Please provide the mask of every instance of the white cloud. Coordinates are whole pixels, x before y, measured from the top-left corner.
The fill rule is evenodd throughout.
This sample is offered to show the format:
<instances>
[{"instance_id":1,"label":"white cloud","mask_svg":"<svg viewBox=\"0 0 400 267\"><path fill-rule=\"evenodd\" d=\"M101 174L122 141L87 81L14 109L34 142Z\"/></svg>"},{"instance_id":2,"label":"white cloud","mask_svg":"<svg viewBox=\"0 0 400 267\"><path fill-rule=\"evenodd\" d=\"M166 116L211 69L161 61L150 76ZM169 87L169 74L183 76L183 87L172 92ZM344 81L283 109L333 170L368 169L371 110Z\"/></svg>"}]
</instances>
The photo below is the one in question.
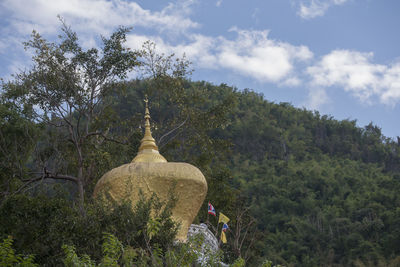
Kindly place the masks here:
<instances>
[{"instance_id":1,"label":"white cloud","mask_svg":"<svg viewBox=\"0 0 400 267\"><path fill-rule=\"evenodd\" d=\"M121 25L146 28L157 32L161 35L167 33L171 36L183 34L192 29L199 27L199 24L191 20L188 16L190 14L192 5L196 3L196 0L179 0L174 3L170 3L159 11L151 11L143 8L137 3L124 0L59 0L55 1L37 0L23 1L25 0L2 0L0 3L0 14L2 18L2 23L8 26L0 28L0 56L7 57L8 61L15 61L12 65L20 65L27 58L22 56L22 41L26 41L33 28L50 40L54 40L59 31L60 25L57 15L61 15L66 21L67 25L73 25L73 30L77 32L84 47L94 47L99 34L107 36L117 27ZM13 72L16 68L8 67L9 71ZM8 51L6 56L4 51ZM14 51L10 56L10 51Z\"/></svg>"},{"instance_id":2,"label":"white cloud","mask_svg":"<svg viewBox=\"0 0 400 267\"><path fill-rule=\"evenodd\" d=\"M329 102L329 98L324 88L311 88L309 91L308 98L305 104L304 105L308 108L313 110L317 110L318 109L323 105Z\"/></svg>"},{"instance_id":3,"label":"white cloud","mask_svg":"<svg viewBox=\"0 0 400 267\"><path fill-rule=\"evenodd\" d=\"M292 87L296 87L300 85L301 85L302 81L296 76L292 76L290 77L289 77L279 84L279 85L283 86Z\"/></svg>"},{"instance_id":4,"label":"white cloud","mask_svg":"<svg viewBox=\"0 0 400 267\"><path fill-rule=\"evenodd\" d=\"M300 8L298 12L298 15L304 19L310 19L315 17L324 15L325 11L327 10L329 6L328 2L322 2L313 0L307 5L306 5L303 3L300 4Z\"/></svg>"},{"instance_id":5,"label":"white cloud","mask_svg":"<svg viewBox=\"0 0 400 267\"><path fill-rule=\"evenodd\" d=\"M178 57L182 57L184 55L198 67L203 68L215 68L217 62L216 56L214 51L212 51L217 44L218 44L217 39L206 36L199 34L192 34L187 36L188 40L179 44L174 45L167 42L159 36L139 35L132 33L127 36L127 45L134 49L141 49L142 45L145 41L149 40L155 43L156 47L157 53L170 54L174 54Z\"/></svg>"},{"instance_id":6,"label":"white cloud","mask_svg":"<svg viewBox=\"0 0 400 267\"><path fill-rule=\"evenodd\" d=\"M341 5L350 0L308 0L307 4L303 3L305 2L300 3L300 6L298 11L298 15L304 19L311 19L319 16L323 16L325 13L331 6L336 5Z\"/></svg>"},{"instance_id":7,"label":"white cloud","mask_svg":"<svg viewBox=\"0 0 400 267\"><path fill-rule=\"evenodd\" d=\"M175 46L174 53L178 55L184 52L186 56L198 66L204 68L215 68L217 63L217 58L215 53L215 49L218 45L218 37L217 39L210 37L198 34L190 35L191 43L182 45Z\"/></svg>"},{"instance_id":8,"label":"white cloud","mask_svg":"<svg viewBox=\"0 0 400 267\"><path fill-rule=\"evenodd\" d=\"M132 34L128 38L128 44L133 48L140 48L141 44L146 40L153 40L157 45L158 51L166 54L173 53L180 57L184 51L188 59L193 62L197 68L226 69L233 71L245 76L254 78L261 82L275 82L285 86L297 86L302 82L296 77L294 77L295 63L307 61L313 57L312 53L306 46L296 46L268 38L268 31L249 31L232 29L237 35L235 39L230 39L220 36L214 38L199 34L194 34L188 35L188 42L175 45L169 44L159 37L151 36L144 36Z\"/></svg>"},{"instance_id":9,"label":"white cloud","mask_svg":"<svg viewBox=\"0 0 400 267\"><path fill-rule=\"evenodd\" d=\"M381 81L381 86L382 86L387 90L384 90L380 96L381 102L394 106L400 99L400 62L397 62L397 63L393 65L389 68L385 72Z\"/></svg>"},{"instance_id":10,"label":"white cloud","mask_svg":"<svg viewBox=\"0 0 400 267\"><path fill-rule=\"evenodd\" d=\"M72 24L77 31L107 34L115 27L121 25L138 26L152 28L161 31L165 30L181 32L189 29L198 27L199 24L191 20L186 16L190 11L190 7L194 1L181 1L175 4L170 3L163 10L154 12L142 8L137 3L120 0L109 1L105 0L60 0L56 1L36 0L29 1L19 0L4 0L0 7L11 14L9 20L10 26L22 34L29 34L35 27L39 32L53 34L59 29L59 23L55 15L60 15L66 19L68 24Z\"/></svg>"},{"instance_id":11,"label":"white cloud","mask_svg":"<svg viewBox=\"0 0 400 267\"><path fill-rule=\"evenodd\" d=\"M307 72L311 78L311 85L315 87L343 87L344 90L351 93L365 103L372 103L376 96L382 104L393 105L400 100L400 62L390 65L375 64L371 62L373 57L373 53L362 53L357 51L341 50L335 50L330 53L322 57L320 61L316 64L307 68Z\"/></svg>"},{"instance_id":12,"label":"white cloud","mask_svg":"<svg viewBox=\"0 0 400 267\"><path fill-rule=\"evenodd\" d=\"M223 1L224 0L217 0L216 5L218 7L220 7Z\"/></svg>"},{"instance_id":13,"label":"white cloud","mask_svg":"<svg viewBox=\"0 0 400 267\"><path fill-rule=\"evenodd\" d=\"M292 73L294 67L293 65L295 61L304 61L312 58L313 54L306 46L296 46L268 38L268 31L251 31L232 29L238 33L236 40L230 40L220 37L217 56L218 64L223 67L233 70L244 75L252 77L263 82L278 82L287 77Z\"/></svg>"}]
</instances>

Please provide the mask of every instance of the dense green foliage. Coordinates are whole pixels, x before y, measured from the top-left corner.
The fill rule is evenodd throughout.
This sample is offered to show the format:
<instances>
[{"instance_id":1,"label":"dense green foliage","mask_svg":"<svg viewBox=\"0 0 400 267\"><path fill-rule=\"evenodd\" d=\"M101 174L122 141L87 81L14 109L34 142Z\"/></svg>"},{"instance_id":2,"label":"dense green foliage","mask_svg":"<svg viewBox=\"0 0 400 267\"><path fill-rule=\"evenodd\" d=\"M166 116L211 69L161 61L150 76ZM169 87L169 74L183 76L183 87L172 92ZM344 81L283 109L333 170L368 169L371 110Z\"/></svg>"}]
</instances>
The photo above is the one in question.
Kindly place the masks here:
<instances>
[{"instance_id":1,"label":"dense green foliage","mask_svg":"<svg viewBox=\"0 0 400 267\"><path fill-rule=\"evenodd\" d=\"M25 256L23 255L15 254L15 251L12 246L13 242L13 240L11 236L7 237L9 238L4 239L2 243L0 243L0 266L9 267L15 266L24 267L34 267L38 265L34 263L34 257L33 255L29 255Z\"/></svg>"},{"instance_id":2,"label":"dense green foliage","mask_svg":"<svg viewBox=\"0 0 400 267\"><path fill-rule=\"evenodd\" d=\"M355 121L341 121L309 111L295 108L288 104L277 104L266 101L262 96L250 91L240 92L226 85L214 86L208 83L185 81L184 86L188 99L197 99L185 108L198 115L186 120L185 125L178 129L174 139L162 146L161 153L170 160L185 161L197 165L206 175L209 186L207 199L231 218L231 230L228 234L228 244L221 247L225 252L225 261L232 262L242 255L250 265L261 264L266 258L287 266L294 265L311 266L396 264L399 260L400 221L399 198L397 193L400 189L399 158L399 145L381 134L380 129L372 125L361 128L357 127ZM68 200L37 200L22 196L10 198L2 205L1 227L3 235L14 235L17 251L36 254L39 263L50 254L56 260L60 260L62 244L74 244L80 253L86 253L96 260L100 260L100 240L111 219L97 218L100 214L89 210L87 217L83 217L71 207ZM123 96L114 96L113 109L123 117L138 116L143 108L141 99L153 82L136 80L123 85L125 92ZM134 155L141 134L132 136L130 147L119 144L101 146L99 151L113 161L98 161L111 169ZM161 104L158 112L156 107L152 115L154 123L154 135L159 138L162 134L160 128L156 128L159 114L172 113L169 118L174 118L174 98ZM140 231L140 227L129 228L122 226L108 232L115 234L125 245L130 243L119 235ZM235 246L234 241L244 237L235 235L236 230L246 231L245 225L252 221L256 222L243 242L242 247ZM199 215L199 220L206 220L205 203ZM54 183L46 183L41 187L54 188ZM248 209L240 219L238 210ZM94 236L82 241L82 236L87 234ZM58 219L49 219L50 213ZM174 128L174 122L169 122L170 127ZM178 113L177 118L186 119ZM98 244L91 248L90 242ZM184 114L185 106L179 111ZM55 187L66 185L57 183ZM100 173L93 180L99 179Z\"/></svg>"},{"instance_id":3,"label":"dense green foliage","mask_svg":"<svg viewBox=\"0 0 400 267\"><path fill-rule=\"evenodd\" d=\"M384 137L378 128L371 124L363 128L358 128L355 121L340 121L305 110L297 109L287 104L274 104L263 100L262 96L245 90L239 95L240 102L232 117L232 124L225 130L218 133L233 141L235 154L231 158L231 165L234 184L248 196L253 215L258 219L258 227L266 234L262 242L258 244L268 258L286 265L297 264L304 266L328 266L336 264L348 266L361 263L374 265L398 262L399 248L399 208L400 200L397 193L400 188L399 171L400 147L398 143Z\"/></svg>"},{"instance_id":4,"label":"dense green foliage","mask_svg":"<svg viewBox=\"0 0 400 267\"><path fill-rule=\"evenodd\" d=\"M193 266L201 266L198 262L202 262L203 266L215 267L220 266L220 253L209 254L208 258L200 258L201 253L204 253L203 240L201 235L191 237L187 243L183 243L177 244L172 248L164 252L159 249L154 249L150 255L140 248L135 249L131 247L123 245L114 235L105 232L102 248L103 257L98 265L86 254L80 256L77 254L74 246L64 245L63 248L65 255L63 262L67 267L94 267L127 266L139 266L143 267L152 266L166 266L170 267Z\"/></svg>"},{"instance_id":5,"label":"dense green foliage","mask_svg":"<svg viewBox=\"0 0 400 267\"><path fill-rule=\"evenodd\" d=\"M170 218L171 204L163 205L154 197L147 200L143 198L136 204L136 208L132 211L130 203L116 204L112 206L104 206L98 203L86 204L86 216L82 216L78 209L72 206L68 200L57 198L50 198L43 196L31 197L20 195L5 200L0 208L0 235L4 236L8 234L15 238L14 247L19 251L25 254L34 254L36 263L53 266L61 263L63 254L62 245L74 245L80 253L89 255L93 260L98 261L102 258L102 247L103 233L106 232L114 235L125 245L146 250L150 247L156 246L164 251L172 245L176 232L176 226ZM156 232L152 234L145 230L150 220L157 220L159 224ZM153 212L152 218L149 216Z\"/></svg>"},{"instance_id":6,"label":"dense green foliage","mask_svg":"<svg viewBox=\"0 0 400 267\"><path fill-rule=\"evenodd\" d=\"M131 160L135 155L142 135L141 129L145 95L149 95L153 134L163 155L170 161L184 161L197 166L206 175L209 191L195 222L206 221L215 232L216 218L207 216L207 201L229 217L228 243L221 246L224 261L239 266L270 266L275 263L290 266L399 266L400 261L400 139L395 141L382 135L381 130L372 123L362 128L350 120L339 121L316 112L296 108L287 103L276 104L265 100L263 96L249 90L240 91L224 84L218 86L203 82L193 82L187 79L191 71L186 60L154 53L154 44L147 42L141 51L131 51L123 46L127 29L121 27L108 39L104 39L101 51L96 49L82 50L74 33L64 25L61 43L49 43L35 32L27 46L35 50L33 70L16 75L16 80L2 84L0 103L0 238L5 239L0 252L6 254L5 261L33 261L31 256L25 258L21 255L35 255L35 263L51 266L62 263L66 265L109 266L136 264L144 266L159 265L173 266L190 265L196 258L189 245L173 246L176 226L170 218L171 203L159 203L156 198L144 199L132 211L129 203L107 207L93 202L92 195L95 184L105 172ZM143 72L143 79L124 81L127 72L139 66ZM21 254L16 256L11 245ZM15 243L6 238L11 235Z\"/></svg>"},{"instance_id":7,"label":"dense green foliage","mask_svg":"<svg viewBox=\"0 0 400 267\"><path fill-rule=\"evenodd\" d=\"M238 209L250 208L241 223L242 227L253 219L257 219L257 229L251 228L251 232L257 232L255 243L245 240L240 252L235 244L225 245L227 261L232 261L253 245L246 257L252 264L261 263L264 257L285 265L298 264L305 266L327 265L386 264L398 262L400 230L398 218L400 201L397 193L400 188L400 144L383 136L379 128L370 124L363 128L358 128L355 121L339 121L327 116L322 116L315 112L295 108L286 103L276 104L267 101L260 95L248 90L241 92L225 85L216 86L203 82L186 82L185 86L187 95L198 91L206 98L191 105L205 114L204 120L212 120L217 116L222 116L219 127L207 127L203 123L201 129L193 129L208 136L203 142L193 142L189 130L184 129L175 138L172 145L165 145L161 151L169 159L176 159L190 162L200 167L208 179L209 191L207 199L232 219L231 242L236 239L235 233L239 216ZM141 106L134 95L152 84L147 81L134 81L128 84L128 97L116 102L118 110L129 110L140 113ZM170 113L171 106L166 103L161 106L161 114ZM158 122L158 111L152 113L153 121ZM207 215L203 212L198 215L201 220L205 220ZM198 123L194 117L193 128ZM156 137L159 130L154 129ZM131 101L128 108L126 101Z\"/></svg>"}]
</instances>

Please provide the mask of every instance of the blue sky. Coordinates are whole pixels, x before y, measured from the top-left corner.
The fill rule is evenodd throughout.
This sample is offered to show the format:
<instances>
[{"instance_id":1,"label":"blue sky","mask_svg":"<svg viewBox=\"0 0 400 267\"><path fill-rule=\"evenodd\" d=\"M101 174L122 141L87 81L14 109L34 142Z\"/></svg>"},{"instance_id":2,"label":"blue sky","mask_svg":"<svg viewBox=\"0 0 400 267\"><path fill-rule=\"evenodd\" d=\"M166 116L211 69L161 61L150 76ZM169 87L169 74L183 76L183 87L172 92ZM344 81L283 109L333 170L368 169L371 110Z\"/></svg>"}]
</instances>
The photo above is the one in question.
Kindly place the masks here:
<instances>
[{"instance_id":1,"label":"blue sky","mask_svg":"<svg viewBox=\"0 0 400 267\"><path fill-rule=\"evenodd\" d=\"M297 107L317 110L322 114L329 114L338 119L356 119L360 127L372 122L380 127L386 136L393 137L400 135L400 36L398 32L400 25L400 1L395 0L179 0L174 1L82 0L0 0L0 77L9 79L11 74L30 67L30 53L23 50L22 42L27 40L33 28L50 40L55 40L61 26L56 16L60 14L79 35L83 47L98 46L98 34L109 35L118 25L133 26L133 31L129 34L127 45L139 49L144 41L151 40L156 42L159 53L174 53L179 56L185 53L195 69L192 79L209 81L216 84L225 83L241 89L248 88L264 94L267 100L277 102L288 102Z\"/></svg>"}]
</instances>

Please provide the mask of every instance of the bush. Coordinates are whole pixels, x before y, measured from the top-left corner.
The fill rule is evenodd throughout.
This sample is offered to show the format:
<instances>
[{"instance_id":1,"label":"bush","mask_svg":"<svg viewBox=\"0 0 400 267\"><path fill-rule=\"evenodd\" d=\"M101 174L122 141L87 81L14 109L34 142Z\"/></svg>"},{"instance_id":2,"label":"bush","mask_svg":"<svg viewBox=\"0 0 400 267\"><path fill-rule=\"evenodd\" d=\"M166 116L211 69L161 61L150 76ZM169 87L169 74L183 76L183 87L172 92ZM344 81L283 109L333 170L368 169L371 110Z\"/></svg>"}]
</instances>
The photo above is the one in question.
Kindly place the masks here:
<instances>
[{"instance_id":1,"label":"bush","mask_svg":"<svg viewBox=\"0 0 400 267\"><path fill-rule=\"evenodd\" d=\"M0 207L0 237L4 238L11 234L15 239L15 247L24 253L37 255L36 260L40 265L48 265L53 266L62 264L62 256L69 245L74 245L79 252L87 255L97 263L103 258L102 251L110 249L100 247L104 238L103 233L106 232L116 237L124 246L136 248L146 249L155 245L164 253L172 244L177 231L177 226L170 217L171 213L171 206L160 202L155 196L148 199L142 197L133 210L129 201L118 205L114 203L106 206L98 202L86 204L86 215L82 216L78 208L71 206L70 202L64 199L56 198L49 198L45 196L32 197L21 195L8 198ZM149 238L148 232L142 229L146 229L151 218L158 218L157 231Z\"/></svg>"},{"instance_id":2,"label":"bush","mask_svg":"<svg viewBox=\"0 0 400 267\"><path fill-rule=\"evenodd\" d=\"M161 251L157 244L146 249L140 248L124 247L118 239L113 235L108 233L104 233L103 250L103 257L99 265L96 265L87 254L83 254L80 258L77 254L74 246L63 245L65 254L64 263L67 267L86 267L135 266L163 266L167 267L196 266L221 266L220 261L221 257L220 253L210 253L204 251L202 236L196 236L192 237L185 243L177 243L173 246L169 247L167 251ZM234 265L237 266L244 266L244 260L242 265ZM206 255L201 254L205 252Z\"/></svg>"},{"instance_id":3,"label":"bush","mask_svg":"<svg viewBox=\"0 0 400 267\"><path fill-rule=\"evenodd\" d=\"M33 267L38 266L37 264L33 263L34 259L34 255L27 255L15 254L15 252L13 248L12 249L13 240L11 236L9 236L0 243L0 266L7 267L15 266L24 267Z\"/></svg>"}]
</instances>

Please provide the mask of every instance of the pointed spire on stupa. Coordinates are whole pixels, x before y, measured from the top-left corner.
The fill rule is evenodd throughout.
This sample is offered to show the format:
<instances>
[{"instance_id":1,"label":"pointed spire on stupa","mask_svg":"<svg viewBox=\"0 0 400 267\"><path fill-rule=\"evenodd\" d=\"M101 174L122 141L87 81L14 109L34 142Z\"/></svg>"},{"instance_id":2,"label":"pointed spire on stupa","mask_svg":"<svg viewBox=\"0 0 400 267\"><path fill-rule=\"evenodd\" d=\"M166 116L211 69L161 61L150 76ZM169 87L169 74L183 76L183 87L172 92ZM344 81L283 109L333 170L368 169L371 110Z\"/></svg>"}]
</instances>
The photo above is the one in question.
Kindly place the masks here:
<instances>
[{"instance_id":1,"label":"pointed spire on stupa","mask_svg":"<svg viewBox=\"0 0 400 267\"><path fill-rule=\"evenodd\" d=\"M145 123L145 130L144 137L142 138L138 153L136 157L131 161L133 162L167 162L165 158L160 154L154 138L152 137L150 123L150 114L148 106L148 99L146 94L144 101L145 103L145 117L144 115Z\"/></svg>"}]
</instances>

